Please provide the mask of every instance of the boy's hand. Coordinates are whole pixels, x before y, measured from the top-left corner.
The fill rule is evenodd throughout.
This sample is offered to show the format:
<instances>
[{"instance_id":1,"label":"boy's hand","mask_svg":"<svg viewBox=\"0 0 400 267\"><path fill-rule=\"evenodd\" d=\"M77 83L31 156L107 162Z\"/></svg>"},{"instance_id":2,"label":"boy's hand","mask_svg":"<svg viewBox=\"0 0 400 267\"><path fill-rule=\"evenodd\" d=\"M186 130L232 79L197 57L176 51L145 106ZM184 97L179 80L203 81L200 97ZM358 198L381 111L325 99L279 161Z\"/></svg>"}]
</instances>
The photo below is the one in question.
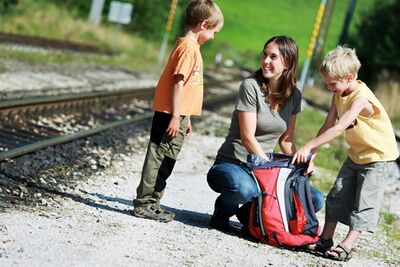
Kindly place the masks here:
<instances>
[{"instance_id":1,"label":"boy's hand","mask_svg":"<svg viewBox=\"0 0 400 267\"><path fill-rule=\"evenodd\" d=\"M311 149L309 149L307 145L306 145L302 147L293 155L292 164L297 163L297 164L306 163L311 160Z\"/></svg>"},{"instance_id":2,"label":"boy's hand","mask_svg":"<svg viewBox=\"0 0 400 267\"><path fill-rule=\"evenodd\" d=\"M172 117L169 123L168 127L166 131L166 134L172 139L174 138L178 135L180 126L180 121L179 117Z\"/></svg>"},{"instance_id":3,"label":"boy's hand","mask_svg":"<svg viewBox=\"0 0 400 267\"><path fill-rule=\"evenodd\" d=\"M192 133L192 127L191 120L189 120L188 126L186 130L186 136L190 136Z\"/></svg>"},{"instance_id":4,"label":"boy's hand","mask_svg":"<svg viewBox=\"0 0 400 267\"><path fill-rule=\"evenodd\" d=\"M308 167L304 172L303 174L306 175L311 175L313 174L315 170L315 166L313 161L310 161L308 165Z\"/></svg>"}]
</instances>

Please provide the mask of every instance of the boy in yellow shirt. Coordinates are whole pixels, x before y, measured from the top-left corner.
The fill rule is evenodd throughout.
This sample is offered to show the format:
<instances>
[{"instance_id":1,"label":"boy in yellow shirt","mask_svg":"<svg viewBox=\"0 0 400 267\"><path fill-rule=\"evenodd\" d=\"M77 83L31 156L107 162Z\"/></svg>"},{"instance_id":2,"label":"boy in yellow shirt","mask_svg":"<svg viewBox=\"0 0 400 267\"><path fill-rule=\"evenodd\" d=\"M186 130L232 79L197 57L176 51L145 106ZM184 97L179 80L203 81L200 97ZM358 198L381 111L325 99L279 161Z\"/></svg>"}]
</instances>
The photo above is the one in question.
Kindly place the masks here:
<instances>
[{"instance_id":1,"label":"boy in yellow shirt","mask_svg":"<svg viewBox=\"0 0 400 267\"><path fill-rule=\"evenodd\" d=\"M388 116L382 105L369 88L361 81L356 78L361 65L353 49L339 46L337 48L329 52L320 66L320 72L328 88L334 93L331 106L326 119L317 136L297 151L293 158L293 162L305 163L310 152L314 156L317 148L344 133L345 140L349 147L347 152L348 157L343 164L334 184L326 199L326 207L325 224L319 240L313 248L331 259L347 261L351 258L352 247L362 231L374 232L378 221L380 205L383 196L386 180L390 174L390 162L395 161L399 154L392 125ZM337 246L333 247L333 237L338 221L349 226L349 230L346 237Z\"/></svg>"},{"instance_id":2,"label":"boy in yellow shirt","mask_svg":"<svg viewBox=\"0 0 400 267\"><path fill-rule=\"evenodd\" d=\"M190 115L201 115L203 96L203 64L199 46L213 39L215 34L223 28L223 15L220 9L213 0L196 0L189 3L186 9L185 24L187 28L186 34L178 39L157 85L153 105L154 115L151 128L150 139L142 171L141 181L137 189L137 194L134 204L133 215L137 217L151 219L163 222L168 222L174 219L174 213L165 209L160 206L160 200L166 186L166 180L171 174L175 164L177 156L181 149L185 135L189 135L192 131Z\"/></svg>"}]
</instances>

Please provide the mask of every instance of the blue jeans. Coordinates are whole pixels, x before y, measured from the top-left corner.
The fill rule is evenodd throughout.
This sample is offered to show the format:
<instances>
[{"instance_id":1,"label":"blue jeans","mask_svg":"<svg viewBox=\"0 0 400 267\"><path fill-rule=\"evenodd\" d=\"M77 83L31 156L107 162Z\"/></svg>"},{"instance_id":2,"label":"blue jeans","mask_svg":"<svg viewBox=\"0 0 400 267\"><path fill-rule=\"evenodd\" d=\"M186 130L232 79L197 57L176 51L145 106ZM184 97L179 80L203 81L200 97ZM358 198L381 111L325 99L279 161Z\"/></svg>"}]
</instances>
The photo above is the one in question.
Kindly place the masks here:
<instances>
[{"instance_id":1,"label":"blue jeans","mask_svg":"<svg viewBox=\"0 0 400 267\"><path fill-rule=\"evenodd\" d=\"M240 204L243 204L252 200L258 193L256 184L250 171L245 166L235 163L229 162L217 161L210 169L207 176L207 181L212 190L220 194L215 203L215 208L220 214L231 217L235 214ZM316 212L320 210L324 205L324 196L320 191L313 187L311 187L312 201Z\"/></svg>"}]
</instances>

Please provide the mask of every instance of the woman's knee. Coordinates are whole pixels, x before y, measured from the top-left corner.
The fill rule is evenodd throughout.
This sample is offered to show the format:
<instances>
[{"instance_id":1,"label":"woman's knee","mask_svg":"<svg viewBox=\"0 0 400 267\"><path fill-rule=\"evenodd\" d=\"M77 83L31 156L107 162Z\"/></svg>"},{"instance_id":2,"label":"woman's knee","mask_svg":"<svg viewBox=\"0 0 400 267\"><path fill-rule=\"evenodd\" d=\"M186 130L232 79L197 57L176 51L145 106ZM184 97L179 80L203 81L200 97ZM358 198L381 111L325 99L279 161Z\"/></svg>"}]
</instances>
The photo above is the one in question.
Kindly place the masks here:
<instances>
[{"instance_id":1,"label":"woman's knee","mask_svg":"<svg viewBox=\"0 0 400 267\"><path fill-rule=\"evenodd\" d=\"M219 192L225 188L230 187L235 184L237 180L242 178L244 171L238 165L231 163L217 163L212 166L209 171L207 175L207 181L209 185L214 191Z\"/></svg>"},{"instance_id":2,"label":"woman's knee","mask_svg":"<svg viewBox=\"0 0 400 267\"><path fill-rule=\"evenodd\" d=\"M256 196L257 192L257 187L252 177L240 166L236 164L228 163L221 163L213 166L209 171L207 177L207 181L210 187L215 191L221 193L226 196L222 198L228 198L235 199L235 203L237 201L247 201Z\"/></svg>"},{"instance_id":3,"label":"woman's knee","mask_svg":"<svg viewBox=\"0 0 400 267\"><path fill-rule=\"evenodd\" d=\"M221 179L223 179L223 177L221 177L221 175L220 171L217 170L217 166L215 165L213 165L210 169L207 174L207 182L211 189L219 193L221 192Z\"/></svg>"},{"instance_id":4,"label":"woman's knee","mask_svg":"<svg viewBox=\"0 0 400 267\"><path fill-rule=\"evenodd\" d=\"M238 190L240 193L242 199L242 203L248 202L249 201L253 198L257 196L257 192L258 193L256 184L252 181L251 180L241 184L240 188Z\"/></svg>"}]
</instances>

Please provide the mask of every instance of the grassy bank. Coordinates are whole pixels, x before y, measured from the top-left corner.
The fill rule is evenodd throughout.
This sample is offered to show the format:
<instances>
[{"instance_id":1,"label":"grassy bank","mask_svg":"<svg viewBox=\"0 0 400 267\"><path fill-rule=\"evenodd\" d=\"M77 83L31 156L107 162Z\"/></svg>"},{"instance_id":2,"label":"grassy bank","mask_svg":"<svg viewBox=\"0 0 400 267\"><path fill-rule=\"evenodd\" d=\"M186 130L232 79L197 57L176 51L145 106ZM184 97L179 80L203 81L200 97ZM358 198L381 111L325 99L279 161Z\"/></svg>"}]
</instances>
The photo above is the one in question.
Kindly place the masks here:
<instances>
[{"instance_id":1,"label":"grassy bank","mask_svg":"<svg viewBox=\"0 0 400 267\"><path fill-rule=\"evenodd\" d=\"M61 9L54 4L45 2L40 0L35 1L27 0L20 2L18 6L10 13L1 17L0 31L14 33L86 43L116 52L113 56L109 56L68 52L64 53L48 53L44 54L30 51L18 51L0 48L0 57L7 58L14 58L21 61L31 62L64 64L73 63L95 63L112 65L134 70L157 71L158 44L152 43L138 36L126 33L117 29L112 25L105 24L97 27L90 24L85 20L76 18L74 14L68 13L65 9Z\"/></svg>"},{"instance_id":2,"label":"grassy bank","mask_svg":"<svg viewBox=\"0 0 400 267\"><path fill-rule=\"evenodd\" d=\"M304 59L309 43L320 2L316 0L310 1L306 0L298 1L294 0L269 2L262 0L236 1L233 6L231 0L217 0L223 12L225 19L225 25L223 29L213 41L207 44L202 48L205 61L209 65L217 51L222 52L225 58L232 58L240 64L253 68L257 67L259 53L266 39L274 35L288 35L294 38L299 46L301 63ZM88 24L86 20L78 19L75 13L68 13L66 9L62 9L48 1L38 0L21 0L16 9L1 17L0 31L16 33L91 43L106 49L111 49L114 30L112 25L105 23L98 27ZM138 67L142 66L153 67L157 59L158 51L163 36L159 35L159 41L151 42L143 39L131 32L127 33L119 30L115 49L123 55L110 59L111 63L129 67ZM328 36L325 45L326 49L330 49L335 46L341 32L348 1L336 1ZM375 0L365 0L357 5L350 31L354 31L354 25L359 19L364 11L370 8ZM176 21L173 27L180 28ZM95 57L90 60L97 60Z\"/></svg>"},{"instance_id":3,"label":"grassy bank","mask_svg":"<svg viewBox=\"0 0 400 267\"><path fill-rule=\"evenodd\" d=\"M144 39L133 33L128 33L121 30L116 31L113 25L105 23L97 27L88 24L86 20L80 19L55 5L41 0L23 0L14 11L1 17L0 31L89 43L105 49L113 49L116 53L112 56L108 56L68 52L64 53L39 53L32 51L15 51L0 46L0 72L6 70L2 66L1 59L11 59L29 63L54 64L105 64L132 70L158 72L162 69L157 64L157 58L161 40L152 42ZM257 59L265 40L274 35L288 35L294 38L300 47L300 63L304 60L316 15L320 1L314 0L269 1L261 0L235 1L234 5L231 0L216 0L225 14L225 26L212 42L205 45L202 49L206 66L212 66L213 57L217 51L221 51L225 58L231 58L240 63L254 69L258 66ZM320 149L315 163L322 171L315 174L311 182L326 194L329 190L340 167L346 156L344 143L342 137L334 140ZM306 107L297 120L296 141L299 147L314 137L324 120L325 115ZM400 109L398 104L400 100L400 91L399 84L388 81L380 83L376 91L377 96L381 100L391 117L396 128L400 130ZM337 1L325 47L331 50L336 44L340 34L348 1ZM392 213L382 213L381 218L383 230L399 250L399 227ZM319 101L324 105L329 106L331 96L319 88L306 88L304 92L306 96ZM358 21L364 11L371 7L374 0L365 0L358 2L353 21ZM113 37L115 33L115 46L113 46ZM354 23L349 31L354 31Z\"/></svg>"},{"instance_id":4,"label":"grassy bank","mask_svg":"<svg viewBox=\"0 0 400 267\"><path fill-rule=\"evenodd\" d=\"M208 45L214 48L206 52L221 50L227 54L225 55L241 62L241 63L253 68L258 66L258 57L263 45L267 39L275 35L286 35L290 36L298 43L300 55L300 62L301 66L306 55L313 29L315 20L321 1L315 0L309 0L269 1L259 0L237 1L233 5L231 0L221 0L217 1L224 13L225 19L225 26L214 41ZM348 3L348 1L335 1L335 4L330 26L326 40L325 49L331 49L336 46L341 32ZM350 28L350 33L354 32L356 23L360 20L362 14L373 6L374 0L364 0L357 4L356 8Z\"/></svg>"},{"instance_id":5,"label":"grassy bank","mask_svg":"<svg viewBox=\"0 0 400 267\"><path fill-rule=\"evenodd\" d=\"M25 0L20 2L14 10L1 17L0 31L89 43L105 49L112 49L116 52L114 56L74 53L49 53L45 54L26 51L12 51L0 47L0 58L13 58L20 61L61 64L95 63L112 65L129 69L155 72L159 72L161 68L157 64L157 60L160 43L148 41L133 33L129 33L115 29L113 25L104 23L96 27L90 24L85 19L78 19L74 12L70 13L65 9L43 0ZM300 52L300 61L304 60L314 22L321 1L313 0L304 0L276 1L272 4L263 0L236 1L234 6L230 0L218 0L225 17L225 26L212 42L205 45L202 49L206 66L212 66L212 59L216 51L222 51L224 56L233 58L241 64L248 65L254 69L258 67L256 62L261 48L265 40L273 35L283 34L291 36L295 39L299 46ZM400 99L400 85L383 78L376 91L391 117L396 128L400 130L400 109L398 103ZM330 49L335 46L341 31L347 6L347 1L336 1L329 32L326 42L325 48ZM317 88L305 88L305 95L326 105L330 104L330 95ZM372 7L374 0L365 0L361 3L358 3L349 32L354 32L354 26L360 19L363 13ZM173 27L181 27L175 23Z\"/></svg>"}]
</instances>

